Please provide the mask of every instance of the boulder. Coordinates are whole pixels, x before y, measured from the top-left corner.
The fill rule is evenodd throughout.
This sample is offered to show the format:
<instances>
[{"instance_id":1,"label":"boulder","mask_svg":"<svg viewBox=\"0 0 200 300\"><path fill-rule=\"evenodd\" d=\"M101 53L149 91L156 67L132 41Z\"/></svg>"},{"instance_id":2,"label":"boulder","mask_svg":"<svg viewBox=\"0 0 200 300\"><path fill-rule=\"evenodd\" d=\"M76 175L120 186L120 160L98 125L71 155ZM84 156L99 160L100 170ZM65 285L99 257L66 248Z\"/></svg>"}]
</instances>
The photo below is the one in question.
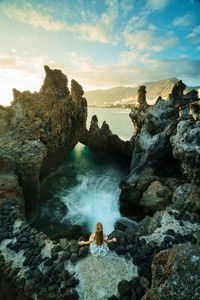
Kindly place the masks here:
<instances>
[{"instance_id":1,"label":"boulder","mask_svg":"<svg viewBox=\"0 0 200 300\"><path fill-rule=\"evenodd\" d=\"M200 213L200 187L194 184L190 183L186 183L177 187L173 194L172 200L173 206L176 209L183 212L187 211L192 212Z\"/></svg>"},{"instance_id":2,"label":"boulder","mask_svg":"<svg viewBox=\"0 0 200 300\"><path fill-rule=\"evenodd\" d=\"M156 229L161 227L161 223L164 211L159 211L155 213L153 217L148 216L148 215L138 223L137 231L136 231L139 236L152 234Z\"/></svg>"},{"instance_id":3,"label":"boulder","mask_svg":"<svg viewBox=\"0 0 200 300\"><path fill-rule=\"evenodd\" d=\"M177 245L172 248L171 249L159 252L154 258L152 265L152 280L151 287L143 297L142 300L148 300L152 299L163 300L173 299L186 300L184 299L198 300L200 297L199 285L200 263L200 248L196 245L191 245L190 243L186 243L181 245Z\"/></svg>"},{"instance_id":4,"label":"boulder","mask_svg":"<svg viewBox=\"0 0 200 300\"><path fill-rule=\"evenodd\" d=\"M177 126L177 130L175 135L171 136L170 141L172 146L173 152L174 157L178 160L182 170L183 174L187 177L189 181L196 183L200 183L200 123L189 120L182 120Z\"/></svg>"},{"instance_id":5,"label":"boulder","mask_svg":"<svg viewBox=\"0 0 200 300\"><path fill-rule=\"evenodd\" d=\"M151 183L147 190L143 193L140 203L141 206L145 208L147 212L149 212L153 213L159 210L162 210L168 206L170 202L172 194L171 190L166 186L164 185L159 181L155 181Z\"/></svg>"}]
</instances>

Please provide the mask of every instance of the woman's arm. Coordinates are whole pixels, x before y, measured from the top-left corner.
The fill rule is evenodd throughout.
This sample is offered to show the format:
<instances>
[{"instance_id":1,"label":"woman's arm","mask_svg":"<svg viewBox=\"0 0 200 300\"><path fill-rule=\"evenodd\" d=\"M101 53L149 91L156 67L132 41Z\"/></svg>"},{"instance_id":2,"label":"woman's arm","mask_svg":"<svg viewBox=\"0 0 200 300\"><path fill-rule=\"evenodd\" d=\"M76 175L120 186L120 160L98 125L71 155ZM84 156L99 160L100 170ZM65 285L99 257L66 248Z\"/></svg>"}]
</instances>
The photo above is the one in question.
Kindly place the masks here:
<instances>
[{"instance_id":1,"label":"woman's arm","mask_svg":"<svg viewBox=\"0 0 200 300\"><path fill-rule=\"evenodd\" d=\"M94 233L93 235L92 233L88 241L81 241L80 240L79 245L90 245L92 242L94 237Z\"/></svg>"},{"instance_id":2,"label":"woman's arm","mask_svg":"<svg viewBox=\"0 0 200 300\"><path fill-rule=\"evenodd\" d=\"M116 242L117 242L117 239L115 237L109 240L105 240L105 242L109 244L109 243Z\"/></svg>"},{"instance_id":3,"label":"woman's arm","mask_svg":"<svg viewBox=\"0 0 200 300\"><path fill-rule=\"evenodd\" d=\"M90 241L81 241L80 240L79 245L88 245L93 241L88 240Z\"/></svg>"}]
</instances>

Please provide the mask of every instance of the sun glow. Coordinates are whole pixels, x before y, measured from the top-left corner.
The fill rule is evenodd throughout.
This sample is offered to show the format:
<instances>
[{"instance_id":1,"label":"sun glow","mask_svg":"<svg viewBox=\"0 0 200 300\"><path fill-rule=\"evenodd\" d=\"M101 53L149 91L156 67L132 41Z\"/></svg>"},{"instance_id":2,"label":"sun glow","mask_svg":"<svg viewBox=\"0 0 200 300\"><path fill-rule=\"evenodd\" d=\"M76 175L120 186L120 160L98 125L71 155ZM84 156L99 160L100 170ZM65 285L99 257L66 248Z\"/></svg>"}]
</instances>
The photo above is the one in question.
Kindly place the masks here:
<instances>
[{"instance_id":1,"label":"sun glow","mask_svg":"<svg viewBox=\"0 0 200 300\"><path fill-rule=\"evenodd\" d=\"M40 88L42 80L42 79L37 76L30 74L18 72L15 70L3 70L1 71L0 72L0 104L4 106L8 106L13 99L13 95L12 90L14 88L18 89L20 91L30 90L31 92L36 91Z\"/></svg>"}]
</instances>

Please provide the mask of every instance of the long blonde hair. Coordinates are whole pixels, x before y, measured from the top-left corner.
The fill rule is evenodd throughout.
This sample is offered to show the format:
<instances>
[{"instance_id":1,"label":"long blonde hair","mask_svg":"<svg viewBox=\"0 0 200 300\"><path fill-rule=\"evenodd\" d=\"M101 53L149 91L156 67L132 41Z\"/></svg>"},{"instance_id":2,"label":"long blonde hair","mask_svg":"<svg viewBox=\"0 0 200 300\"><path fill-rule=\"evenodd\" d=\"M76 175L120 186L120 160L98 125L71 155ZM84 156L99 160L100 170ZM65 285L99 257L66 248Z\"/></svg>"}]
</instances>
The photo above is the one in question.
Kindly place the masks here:
<instances>
[{"instance_id":1,"label":"long blonde hair","mask_svg":"<svg viewBox=\"0 0 200 300\"><path fill-rule=\"evenodd\" d=\"M97 245L102 245L104 240L103 227L101 223L97 223L96 226L95 235L94 239L95 239Z\"/></svg>"}]
</instances>

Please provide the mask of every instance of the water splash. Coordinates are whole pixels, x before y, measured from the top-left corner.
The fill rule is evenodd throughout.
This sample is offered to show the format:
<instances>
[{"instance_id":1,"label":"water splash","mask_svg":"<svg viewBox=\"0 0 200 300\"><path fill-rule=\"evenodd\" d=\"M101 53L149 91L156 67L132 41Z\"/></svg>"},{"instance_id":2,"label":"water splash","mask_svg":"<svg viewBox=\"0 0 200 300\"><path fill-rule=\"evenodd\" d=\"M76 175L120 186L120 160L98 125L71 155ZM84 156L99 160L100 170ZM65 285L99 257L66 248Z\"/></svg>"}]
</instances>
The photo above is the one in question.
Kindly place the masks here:
<instances>
[{"instance_id":1,"label":"water splash","mask_svg":"<svg viewBox=\"0 0 200 300\"><path fill-rule=\"evenodd\" d=\"M119 183L119 171L118 173L107 165L108 166L104 168L104 172L102 174L98 174L98 170L93 169L89 171L84 175L78 176L77 180L78 182L76 186L66 191L66 194L61 197L61 199L68 209L66 216L62 219L72 222L70 223L85 225L88 231L93 232L97 222L101 222L103 224L105 232L109 233L113 230L114 224L120 217L118 200L119 198L120 191L118 187Z\"/></svg>"},{"instance_id":2,"label":"water splash","mask_svg":"<svg viewBox=\"0 0 200 300\"><path fill-rule=\"evenodd\" d=\"M50 235L53 235L67 229L68 224L79 224L88 232L94 231L95 223L100 222L103 224L105 233L109 234L113 230L115 222L121 218L119 210L119 196L120 192L119 185L120 180L126 175L127 170L117 162L111 159L102 161L95 158L90 150L79 143L72 152L68 156L60 167L43 181L41 185L41 200L38 206L37 215L34 225L38 230L43 231Z\"/></svg>"}]
</instances>

